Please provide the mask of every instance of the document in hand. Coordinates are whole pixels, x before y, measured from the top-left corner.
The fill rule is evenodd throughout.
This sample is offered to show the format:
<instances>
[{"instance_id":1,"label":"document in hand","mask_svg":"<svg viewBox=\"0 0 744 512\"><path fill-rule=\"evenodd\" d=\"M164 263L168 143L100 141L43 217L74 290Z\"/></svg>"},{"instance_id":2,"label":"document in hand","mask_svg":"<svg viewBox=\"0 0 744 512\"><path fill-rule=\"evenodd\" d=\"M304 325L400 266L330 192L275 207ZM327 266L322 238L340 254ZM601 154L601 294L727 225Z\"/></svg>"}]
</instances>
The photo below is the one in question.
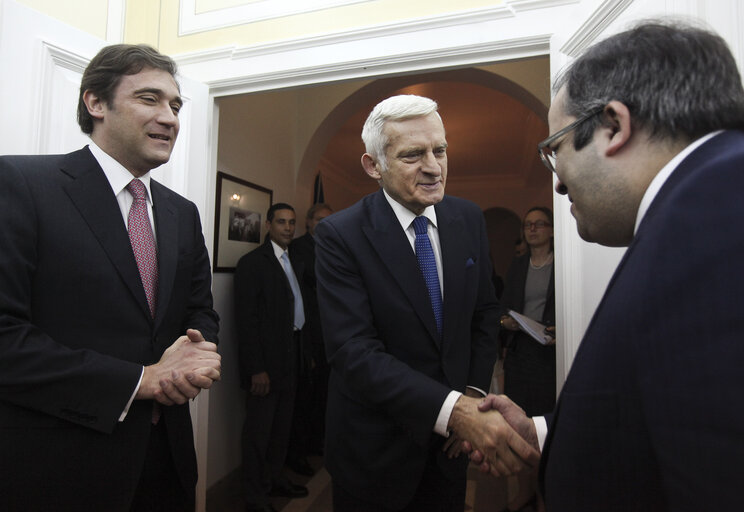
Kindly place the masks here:
<instances>
[{"instance_id":1,"label":"document in hand","mask_svg":"<svg viewBox=\"0 0 744 512\"><path fill-rule=\"evenodd\" d=\"M510 310L508 314L519 324L521 330L528 334L541 344L545 345L553 339L553 337L544 333L546 326L530 318Z\"/></svg>"}]
</instances>

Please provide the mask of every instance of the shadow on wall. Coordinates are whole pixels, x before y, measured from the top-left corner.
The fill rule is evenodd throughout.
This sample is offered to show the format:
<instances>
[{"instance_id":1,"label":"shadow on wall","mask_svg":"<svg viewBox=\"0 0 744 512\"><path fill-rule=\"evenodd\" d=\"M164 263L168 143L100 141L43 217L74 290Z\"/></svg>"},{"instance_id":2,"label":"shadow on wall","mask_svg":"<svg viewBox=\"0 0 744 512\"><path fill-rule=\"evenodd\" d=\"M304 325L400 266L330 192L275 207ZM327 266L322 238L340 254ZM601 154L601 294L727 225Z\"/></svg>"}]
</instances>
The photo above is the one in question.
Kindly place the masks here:
<instances>
[{"instance_id":1,"label":"shadow on wall","mask_svg":"<svg viewBox=\"0 0 744 512\"><path fill-rule=\"evenodd\" d=\"M521 221L518 215L514 212L508 209L500 207L493 207L484 211L487 233L489 241L492 264L497 275L504 279L515 254L515 241L521 237Z\"/></svg>"}]
</instances>

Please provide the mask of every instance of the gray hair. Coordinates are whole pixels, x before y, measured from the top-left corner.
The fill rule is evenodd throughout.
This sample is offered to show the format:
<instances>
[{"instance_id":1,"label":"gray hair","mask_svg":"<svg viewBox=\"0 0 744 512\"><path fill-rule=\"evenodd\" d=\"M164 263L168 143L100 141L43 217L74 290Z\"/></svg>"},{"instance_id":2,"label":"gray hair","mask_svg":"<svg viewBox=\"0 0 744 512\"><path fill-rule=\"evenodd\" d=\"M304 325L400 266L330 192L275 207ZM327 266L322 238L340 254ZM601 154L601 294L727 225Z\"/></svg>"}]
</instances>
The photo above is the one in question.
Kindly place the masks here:
<instances>
[{"instance_id":1,"label":"gray hair","mask_svg":"<svg viewBox=\"0 0 744 512\"><path fill-rule=\"evenodd\" d=\"M556 92L565 86L566 93L563 107L566 114L578 117L616 100L628 106L635 127L646 129L652 138L673 140L684 139L693 140L717 129L744 129L744 92L736 63L724 40L714 32L672 21L647 20L631 29L608 38L591 47L562 74L553 88ZM578 127L574 135L574 148L579 150L591 141L595 130L602 122L602 115L593 117Z\"/></svg>"},{"instance_id":2,"label":"gray hair","mask_svg":"<svg viewBox=\"0 0 744 512\"><path fill-rule=\"evenodd\" d=\"M361 136L367 153L371 155L375 161L379 163L383 173L388 167L385 151L389 143L387 136L384 132L385 123L391 121L401 121L413 118L426 116L434 112L441 121L438 111L438 105L434 100L424 97L413 95L398 95L387 98L376 105L369 115L364 125Z\"/></svg>"}]
</instances>

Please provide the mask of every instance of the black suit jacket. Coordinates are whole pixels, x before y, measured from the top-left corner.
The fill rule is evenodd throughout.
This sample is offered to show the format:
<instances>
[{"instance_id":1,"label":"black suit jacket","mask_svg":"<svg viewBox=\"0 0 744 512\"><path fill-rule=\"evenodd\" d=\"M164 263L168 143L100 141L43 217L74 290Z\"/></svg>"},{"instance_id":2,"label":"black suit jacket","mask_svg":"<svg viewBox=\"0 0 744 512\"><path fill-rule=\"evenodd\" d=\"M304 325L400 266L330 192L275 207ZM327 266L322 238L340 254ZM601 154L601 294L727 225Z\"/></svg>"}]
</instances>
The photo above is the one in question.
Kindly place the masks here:
<instances>
[{"instance_id":1,"label":"black suit jacket","mask_svg":"<svg viewBox=\"0 0 744 512\"><path fill-rule=\"evenodd\" d=\"M349 208L325 218L316 228L316 267L322 324L331 370L328 395L326 465L335 482L361 499L400 508L411 500L424 470L431 443L444 439L433 433L436 418L450 390L465 391L468 384L487 390L498 351L498 306L493 289L485 225L480 208L465 200L447 196L436 207L443 268L443 335L438 335L427 289L411 245L381 190ZM440 464L446 472L465 472L461 461L441 459Z\"/></svg>"},{"instance_id":2,"label":"black suit jacket","mask_svg":"<svg viewBox=\"0 0 744 512\"><path fill-rule=\"evenodd\" d=\"M151 317L122 215L106 177L88 148L65 155L0 157L0 319L0 447L0 508L21 510L126 510L139 478L150 433L152 401L134 401L124 422L118 421L139 380L143 366L157 362L165 349L189 328L199 329L208 340L217 342L218 318L212 307L210 266L195 205L152 180L151 184L158 249L159 283L156 318ZM185 487L192 490L196 481L196 464L188 405L162 408L174 461Z\"/></svg>"},{"instance_id":3,"label":"black suit jacket","mask_svg":"<svg viewBox=\"0 0 744 512\"><path fill-rule=\"evenodd\" d=\"M744 315L744 274L741 257L744 252L744 231L740 225L744 215L744 132L725 132L700 146L681 163L657 194L616 271L580 345L553 416L541 463L547 509L552 512L611 511L664 511L741 510L741 462L744 458L744 413L741 404L744 349L742 322Z\"/></svg>"},{"instance_id":4,"label":"black suit jacket","mask_svg":"<svg viewBox=\"0 0 744 512\"><path fill-rule=\"evenodd\" d=\"M291 375L296 355L293 336L294 298L289 281L280 263L275 256L271 242L268 238L263 244L242 257L237 264L234 280L234 287L239 360L242 386L246 389L251 389L251 376L265 371L269 374L272 388L278 386ZM303 276L303 266L298 263L290 249L290 259L298 281L302 284ZM303 302L306 294L303 289Z\"/></svg>"}]
</instances>

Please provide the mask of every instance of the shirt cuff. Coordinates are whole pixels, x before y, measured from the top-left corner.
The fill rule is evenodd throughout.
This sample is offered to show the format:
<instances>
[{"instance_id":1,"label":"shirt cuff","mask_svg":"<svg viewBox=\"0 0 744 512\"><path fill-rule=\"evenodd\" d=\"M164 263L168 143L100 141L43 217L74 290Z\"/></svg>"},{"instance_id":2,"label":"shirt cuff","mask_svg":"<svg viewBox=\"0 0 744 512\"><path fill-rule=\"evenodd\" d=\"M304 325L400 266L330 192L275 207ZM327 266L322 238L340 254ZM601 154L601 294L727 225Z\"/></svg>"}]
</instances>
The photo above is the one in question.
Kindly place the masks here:
<instances>
[{"instance_id":1,"label":"shirt cuff","mask_svg":"<svg viewBox=\"0 0 744 512\"><path fill-rule=\"evenodd\" d=\"M144 373L144 368L143 366L139 380L127 404L126 405L124 410L120 416L118 421L122 423L125 419L128 413L132 403L141 385L142 380Z\"/></svg>"},{"instance_id":2,"label":"shirt cuff","mask_svg":"<svg viewBox=\"0 0 744 512\"><path fill-rule=\"evenodd\" d=\"M532 418L535 425L539 448L539 449L542 454L544 444L546 439L548 430L546 421L544 416L537 416Z\"/></svg>"},{"instance_id":3,"label":"shirt cuff","mask_svg":"<svg viewBox=\"0 0 744 512\"><path fill-rule=\"evenodd\" d=\"M441 408L434 427L434 432L445 437L449 437L448 423L456 402L462 395L462 393L452 390L447 396Z\"/></svg>"},{"instance_id":4,"label":"shirt cuff","mask_svg":"<svg viewBox=\"0 0 744 512\"><path fill-rule=\"evenodd\" d=\"M481 389L477 387L468 385L467 388L472 389L476 391L481 394L482 397L486 397L487 396L487 392L486 392Z\"/></svg>"}]
</instances>

